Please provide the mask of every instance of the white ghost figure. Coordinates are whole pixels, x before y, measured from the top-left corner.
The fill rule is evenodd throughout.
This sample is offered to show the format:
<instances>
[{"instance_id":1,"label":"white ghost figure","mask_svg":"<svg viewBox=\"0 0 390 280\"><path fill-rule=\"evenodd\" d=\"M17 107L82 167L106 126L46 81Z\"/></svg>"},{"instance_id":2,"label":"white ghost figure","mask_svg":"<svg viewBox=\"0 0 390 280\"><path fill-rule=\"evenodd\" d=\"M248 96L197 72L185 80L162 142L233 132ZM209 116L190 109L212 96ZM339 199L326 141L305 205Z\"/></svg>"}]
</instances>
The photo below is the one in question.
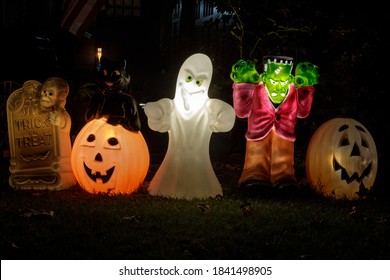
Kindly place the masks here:
<instances>
[{"instance_id":1,"label":"white ghost figure","mask_svg":"<svg viewBox=\"0 0 390 280\"><path fill-rule=\"evenodd\" d=\"M182 198L187 199L215 197L222 194L222 188L214 172L209 155L209 146L212 132L226 132L231 130L235 121L234 108L227 103L217 99L209 99L208 91L212 76L212 64L209 57L201 53L197 53L187 58L181 67L177 78L176 91L174 99L163 98L158 101L147 103L144 108L148 120L148 124L151 129L162 133L168 132L169 139L168 148L164 159L152 180L148 188L150 194L176 198Z\"/></svg>"}]
</instances>

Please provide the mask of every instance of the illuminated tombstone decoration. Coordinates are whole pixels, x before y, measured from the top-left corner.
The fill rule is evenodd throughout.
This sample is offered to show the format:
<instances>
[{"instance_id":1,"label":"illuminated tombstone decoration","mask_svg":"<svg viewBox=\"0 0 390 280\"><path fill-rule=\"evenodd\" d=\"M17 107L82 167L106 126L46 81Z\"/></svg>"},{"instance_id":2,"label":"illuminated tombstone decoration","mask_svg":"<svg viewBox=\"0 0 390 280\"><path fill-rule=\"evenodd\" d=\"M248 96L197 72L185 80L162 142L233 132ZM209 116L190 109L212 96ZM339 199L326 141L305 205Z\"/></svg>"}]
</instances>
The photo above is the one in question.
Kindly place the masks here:
<instances>
[{"instance_id":1,"label":"illuminated tombstone decoration","mask_svg":"<svg viewBox=\"0 0 390 280\"><path fill-rule=\"evenodd\" d=\"M105 117L98 119L94 119L88 122L81 130L78 134L74 142L72 152L72 169L81 187L88 192L96 194L100 193L113 195L116 194L130 194L137 190L143 182L147 174L150 158L148 148L143 136L140 131L133 131L126 129L121 125L113 125L108 123Z\"/></svg>"},{"instance_id":2,"label":"illuminated tombstone decoration","mask_svg":"<svg viewBox=\"0 0 390 280\"><path fill-rule=\"evenodd\" d=\"M355 120L350 118L335 118L326 122L319 127L311 138L307 151L306 158L306 170L308 181L313 189L325 196L340 199L360 199L366 197L369 192L373 187L376 176L378 165L378 161L377 152L374 140L369 132L362 124Z\"/></svg>"},{"instance_id":3,"label":"illuminated tombstone decoration","mask_svg":"<svg viewBox=\"0 0 390 280\"><path fill-rule=\"evenodd\" d=\"M147 103L144 108L148 120L148 124L151 129L162 133L168 132L169 139L167 152L159 168L150 183L148 189L150 194L176 198L186 199L215 197L219 195L223 195L222 188L214 172L209 155L209 143L213 132L226 132L232 129L235 121L235 115L232 106L218 99L209 99L208 92L212 76L212 63L209 57L201 53L197 53L187 58L181 66L177 79L176 90L174 99L164 98L158 101Z\"/></svg>"},{"instance_id":4,"label":"illuminated tombstone decoration","mask_svg":"<svg viewBox=\"0 0 390 280\"><path fill-rule=\"evenodd\" d=\"M67 82L61 78L50 77L43 84L34 80L26 81L21 88L13 92L7 100L7 111L10 152L10 174L9 183L15 190L62 190L76 185L76 179L72 171L70 159L71 155L71 142L70 137L71 119L65 108L66 100L69 90Z\"/></svg>"}]
</instances>

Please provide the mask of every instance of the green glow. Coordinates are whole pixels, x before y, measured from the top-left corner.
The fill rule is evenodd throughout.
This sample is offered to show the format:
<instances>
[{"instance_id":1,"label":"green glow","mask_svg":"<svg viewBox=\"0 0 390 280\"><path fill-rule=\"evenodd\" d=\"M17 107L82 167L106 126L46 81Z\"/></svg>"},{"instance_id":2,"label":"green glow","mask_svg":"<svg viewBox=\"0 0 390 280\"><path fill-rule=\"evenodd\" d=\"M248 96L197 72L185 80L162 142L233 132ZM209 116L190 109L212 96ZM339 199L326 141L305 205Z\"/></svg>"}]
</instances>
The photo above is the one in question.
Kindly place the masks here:
<instances>
[{"instance_id":1,"label":"green glow","mask_svg":"<svg viewBox=\"0 0 390 280\"><path fill-rule=\"evenodd\" d=\"M190 75L189 74L186 78L186 81L187 83L192 81L193 79L194 78Z\"/></svg>"},{"instance_id":2,"label":"green glow","mask_svg":"<svg viewBox=\"0 0 390 280\"><path fill-rule=\"evenodd\" d=\"M186 78L186 80L184 80L188 83L192 82L193 80L193 79L192 75L189 74ZM195 83L197 86L201 86L203 83L203 79L199 79L195 81Z\"/></svg>"},{"instance_id":3,"label":"green glow","mask_svg":"<svg viewBox=\"0 0 390 280\"><path fill-rule=\"evenodd\" d=\"M269 97L273 103L278 104L284 101L287 96L289 89L290 84L294 78L291 72L293 66L292 63L286 62L288 63L272 61L268 61L265 65L265 72L261 75L261 79L265 86Z\"/></svg>"},{"instance_id":4,"label":"green glow","mask_svg":"<svg viewBox=\"0 0 390 280\"><path fill-rule=\"evenodd\" d=\"M246 61L241 59L232 66L232 71L230 75L230 77L234 82L239 83L253 83L255 84L260 82L260 76L256 69L255 64L253 61L247 60Z\"/></svg>"},{"instance_id":5,"label":"green glow","mask_svg":"<svg viewBox=\"0 0 390 280\"><path fill-rule=\"evenodd\" d=\"M294 84L298 87L305 86L311 86L319 83L319 78L318 67L308 62L302 62L297 65L295 72Z\"/></svg>"},{"instance_id":6,"label":"green glow","mask_svg":"<svg viewBox=\"0 0 390 280\"><path fill-rule=\"evenodd\" d=\"M257 84L261 82L264 84L270 99L274 104L278 105L284 101L288 94L291 83L294 83L295 87L312 86L319 83L319 78L318 67L308 62L302 62L298 64L295 70L295 77L291 74L293 67L293 58L284 56L277 56L273 57L265 57L264 62L264 71L261 75L257 72L256 67L254 62L250 60L238 60L232 67L230 78L237 83L248 83Z\"/></svg>"}]
</instances>

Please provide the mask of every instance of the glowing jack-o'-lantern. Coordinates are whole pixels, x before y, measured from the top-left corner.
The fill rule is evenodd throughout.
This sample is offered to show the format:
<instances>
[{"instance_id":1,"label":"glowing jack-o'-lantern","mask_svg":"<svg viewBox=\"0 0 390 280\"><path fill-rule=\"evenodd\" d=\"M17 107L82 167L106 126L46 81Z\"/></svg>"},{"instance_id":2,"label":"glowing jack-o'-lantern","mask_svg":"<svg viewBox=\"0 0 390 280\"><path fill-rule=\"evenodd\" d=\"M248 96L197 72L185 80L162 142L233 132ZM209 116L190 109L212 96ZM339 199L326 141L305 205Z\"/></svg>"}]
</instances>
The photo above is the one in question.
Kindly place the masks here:
<instances>
[{"instance_id":1,"label":"glowing jack-o'-lantern","mask_svg":"<svg viewBox=\"0 0 390 280\"><path fill-rule=\"evenodd\" d=\"M144 138L140 132L132 132L124 128L120 125L112 125L107 123L105 118L91 120L81 129L74 142L71 157L71 163L74 174L81 187L87 191L93 193L124 194L129 194L137 190L144 180L149 167L150 159L148 148Z\"/></svg>"},{"instance_id":2,"label":"glowing jack-o'-lantern","mask_svg":"<svg viewBox=\"0 0 390 280\"><path fill-rule=\"evenodd\" d=\"M375 143L369 131L360 123L354 119L346 118L336 118L328 121L319 127L312 137L309 144L306 157L306 171L309 184L317 191L323 195L336 198L357 199L365 197L373 186L376 176L378 165L377 153Z\"/></svg>"}]
</instances>

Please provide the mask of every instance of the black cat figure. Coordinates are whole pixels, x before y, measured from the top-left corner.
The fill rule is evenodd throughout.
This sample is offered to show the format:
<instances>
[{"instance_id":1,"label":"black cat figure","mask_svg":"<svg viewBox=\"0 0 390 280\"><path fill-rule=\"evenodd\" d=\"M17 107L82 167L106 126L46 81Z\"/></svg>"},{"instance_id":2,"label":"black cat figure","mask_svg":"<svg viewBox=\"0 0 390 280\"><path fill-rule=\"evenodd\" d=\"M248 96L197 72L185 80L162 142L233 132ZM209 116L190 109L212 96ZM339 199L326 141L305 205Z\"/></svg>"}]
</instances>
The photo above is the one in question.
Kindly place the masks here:
<instances>
[{"instance_id":1,"label":"black cat figure","mask_svg":"<svg viewBox=\"0 0 390 280\"><path fill-rule=\"evenodd\" d=\"M140 130L141 126L137 104L130 92L130 76L126 68L126 60L116 62L112 62L108 59L102 56L101 61L98 67L98 72L96 78L96 84L93 86L95 91L92 95L86 110L85 117L86 122L90 121L90 120L104 117L107 119L107 123L114 125L122 125L124 128L137 133Z\"/></svg>"}]
</instances>

